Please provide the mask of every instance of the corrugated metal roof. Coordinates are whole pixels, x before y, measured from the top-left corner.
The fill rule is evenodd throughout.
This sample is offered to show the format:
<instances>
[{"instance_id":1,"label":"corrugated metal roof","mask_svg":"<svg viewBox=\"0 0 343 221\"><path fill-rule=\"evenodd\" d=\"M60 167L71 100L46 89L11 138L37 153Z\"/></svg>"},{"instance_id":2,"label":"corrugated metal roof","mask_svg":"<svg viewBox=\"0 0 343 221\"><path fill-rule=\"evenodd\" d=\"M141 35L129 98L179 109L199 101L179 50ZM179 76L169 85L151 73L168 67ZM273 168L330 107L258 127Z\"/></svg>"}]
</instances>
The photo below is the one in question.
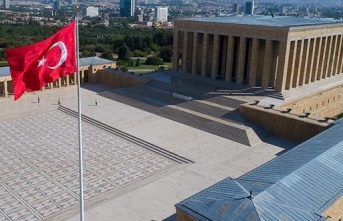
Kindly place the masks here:
<instances>
[{"instance_id":1,"label":"corrugated metal roof","mask_svg":"<svg viewBox=\"0 0 343 221\"><path fill-rule=\"evenodd\" d=\"M114 63L115 61L110 60L97 57L89 57L85 58L80 58L79 62L80 64L80 66L84 66L97 65L105 64Z\"/></svg>"},{"instance_id":2,"label":"corrugated metal roof","mask_svg":"<svg viewBox=\"0 0 343 221\"><path fill-rule=\"evenodd\" d=\"M80 58L79 61L80 66L100 65L105 64L115 63L115 61L110 60L97 57L87 57L85 58ZM0 67L0 76L10 76L10 71L9 66L5 66L7 67Z\"/></svg>"},{"instance_id":3,"label":"corrugated metal roof","mask_svg":"<svg viewBox=\"0 0 343 221\"><path fill-rule=\"evenodd\" d=\"M249 209L253 208L260 220L326 220L325 217L320 216L330 205L338 199L343 196L343 136L343 118L330 128L282 155L257 168L235 180L230 177L179 203L175 206L181 209L186 208L192 212L191 215L203 216L210 220L218 220L216 216L206 210L206 207L202 207L201 202L205 203L205 199L219 200L212 205L217 205L215 208L222 208L221 212L227 217L231 217L231 207L240 207L236 205L238 196L243 196L252 203L246 206L246 202L240 201L245 209L239 218L230 220L246 220ZM221 207L216 204L226 203L225 210ZM250 199L247 193L251 190L253 195ZM198 201L195 207L191 202ZM229 203L235 201L235 205Z\"/></svg>"},{"instance_id":4,"label":"corrugated metal roof","mask_svg":"<svg viewBox=\"0 0 343 221\"><path fill-rule=\"evenodd\" d=\"M10 76L10 73L9 66L5 66L7 67L0 67L0 77L5 76Z\"/></svg>"}]
</instances>

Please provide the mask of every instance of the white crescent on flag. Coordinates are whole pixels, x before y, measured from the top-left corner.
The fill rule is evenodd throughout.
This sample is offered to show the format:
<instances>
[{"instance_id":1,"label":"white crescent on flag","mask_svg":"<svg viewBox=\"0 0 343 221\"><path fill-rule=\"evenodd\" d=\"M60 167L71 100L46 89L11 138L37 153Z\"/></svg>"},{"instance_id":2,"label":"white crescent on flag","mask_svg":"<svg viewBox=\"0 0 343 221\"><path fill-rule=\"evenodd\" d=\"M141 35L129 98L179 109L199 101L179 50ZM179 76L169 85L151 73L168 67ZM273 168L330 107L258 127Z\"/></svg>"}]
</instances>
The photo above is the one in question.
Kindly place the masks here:
<instances>
[{"instance_id":1,"label":"white crescent on flag","mask_svg":"<svg viewBox=\"0 0 343 221\"><path fill-rule=\"evenodd\" d=\"M61 56L59 62L54 66L46 66L51 69L55 69L57 68L65 62L67 58L67 49L65 45L62 41L58 41L60 42L57 42L50 47L49 51L53 48L57 46L58 47L61 49Z\"/></svg>"}]
</instances>

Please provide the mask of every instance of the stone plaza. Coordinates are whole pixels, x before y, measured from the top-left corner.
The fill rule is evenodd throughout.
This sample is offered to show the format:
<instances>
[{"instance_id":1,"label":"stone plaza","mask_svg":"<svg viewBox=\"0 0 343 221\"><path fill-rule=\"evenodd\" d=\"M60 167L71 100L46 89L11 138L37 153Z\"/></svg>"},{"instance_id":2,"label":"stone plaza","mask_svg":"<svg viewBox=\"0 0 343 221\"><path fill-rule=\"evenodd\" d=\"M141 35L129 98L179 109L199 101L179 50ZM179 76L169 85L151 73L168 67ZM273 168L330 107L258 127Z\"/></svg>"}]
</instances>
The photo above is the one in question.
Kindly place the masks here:
<instances>
[{"instance_id":1,"label":"stone plaza","mask_svg":"<svg viewBox=\"0 0 343 221\"><path fill-rule=\"evenodd\" d=\"M229 175L236 177L275 157L281 151L294 147L294 143L271 136L253 147L238 143L226 138L220 134L216 135L195 127L160 116L156 111L164 107L144 108L133 107L124 103L130 98L124 96L121 103L117 98L119 90L95 84L85 84L82 90L82 113L91 120L83 120L84 174L84 194L86 210L85 216L86 220L172 220L175 212L174 204L186 197L212 184ZM53 90L48 90L27 94L18 101L14 102L11 97L0 99L1 136L3 141L0 146L1 150L0 207L0 220L79 220L79 208L77 118L64 110L74 113L77 109L76 87L72 86ZM209 100L203 102L227 112L235 110L213 103ZM182 108L176 104L177 111L185 111L187 107ZM56 104L60 97L63 109ZM195 115L194 110L187 113ZM95 107L95 99L99 103ZM205 117L199 114L195 117ZM207 116L207 120L214 119ZM40 102L36 101L39 96Z\"/></svg>"}]
</instances>

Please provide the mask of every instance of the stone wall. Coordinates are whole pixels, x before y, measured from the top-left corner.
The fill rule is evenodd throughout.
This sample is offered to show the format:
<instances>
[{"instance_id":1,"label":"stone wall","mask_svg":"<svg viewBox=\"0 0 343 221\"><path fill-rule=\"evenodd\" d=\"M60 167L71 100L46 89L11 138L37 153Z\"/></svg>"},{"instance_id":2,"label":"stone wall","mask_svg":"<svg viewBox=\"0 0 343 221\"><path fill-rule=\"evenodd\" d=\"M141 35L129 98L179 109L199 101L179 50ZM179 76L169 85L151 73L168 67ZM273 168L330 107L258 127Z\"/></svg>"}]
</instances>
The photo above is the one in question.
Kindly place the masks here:
<instances>
[{"instance_id":1,"label":"stone wall","mask_svg":"<svg viewBox=\"0 0 343 221\"><path fill-rule=\"evenodd\" d=\"M330 221L343 220L343 197L342 197L339 199L326 210L322 215L328 217L328 221Z\"/></svg>"},{"instance_id":2,"label":"stone wall","mask_svg":"<svg viewBox=\"0 0 343 221\"><path fill-rule=\"evenodd\" d=\"M293 113L301 114L306 112L311 113L311 116L320 117L318 118L332 117L336 116L341 113L343 113L343 86L338 86L321 92L317 94L309 96L305 96L300 99L284 105L279 106L286 109L291 108Z\"/></svg>"},{"instance_id":3,"label":"stone wall","mask_svg":"<svg viewBox=\"0 0 343 221\"><path fill-rule=\"evenodd\" d=\"M253 122L260 125L272 133L293 141L302 142L320 133L326 129L330 124L327 122L320 122L317 120L309 119L300 115L296 115L285 112L287 111L283 111L272 109L268 109L265 107L249 104L242 104L239 109L240 113L246 117Z\"/></svg>"},{"instance_id":4,"label":"stone wall","mask_svg":"<svg viewBox=\"0 0 343 221\"><path fill-rule=\"evenodd\" d=\"M98 70L95 75L94 73L89 79L91 83L95 83L107 85L115 88L124 87L130 87L142 84L148 81L148 79L128 72L124 72L120 70L110 69L104 69L102 70Z\"/></svg>"}]
</instances>

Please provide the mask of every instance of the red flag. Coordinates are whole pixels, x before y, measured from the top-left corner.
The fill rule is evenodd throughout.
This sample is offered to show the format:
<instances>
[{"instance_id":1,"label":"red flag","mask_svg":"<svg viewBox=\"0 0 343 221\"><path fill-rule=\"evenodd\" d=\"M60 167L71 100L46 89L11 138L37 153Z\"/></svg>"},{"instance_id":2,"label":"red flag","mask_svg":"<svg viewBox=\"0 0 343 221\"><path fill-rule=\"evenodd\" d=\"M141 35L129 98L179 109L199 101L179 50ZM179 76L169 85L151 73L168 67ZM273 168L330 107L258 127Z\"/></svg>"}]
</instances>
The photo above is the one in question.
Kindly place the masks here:
<instances>
[{"instance_id":1,"label":"red flag","mask_svg":"<svg viewBox=\"0 0 343 221\"><path fill-rule=\"evenodd\" d=\"M6 50L7 59L9 64L13 85L14 99L16 100L20 98L25 91L30 92L42 89L46 83L49 83L55 81L59 78L75 72L77 70L76 66L75 33L75 22L72 23L56 32L54 35L43 41L26 46Z\"/></svg>"}]
</instances>

